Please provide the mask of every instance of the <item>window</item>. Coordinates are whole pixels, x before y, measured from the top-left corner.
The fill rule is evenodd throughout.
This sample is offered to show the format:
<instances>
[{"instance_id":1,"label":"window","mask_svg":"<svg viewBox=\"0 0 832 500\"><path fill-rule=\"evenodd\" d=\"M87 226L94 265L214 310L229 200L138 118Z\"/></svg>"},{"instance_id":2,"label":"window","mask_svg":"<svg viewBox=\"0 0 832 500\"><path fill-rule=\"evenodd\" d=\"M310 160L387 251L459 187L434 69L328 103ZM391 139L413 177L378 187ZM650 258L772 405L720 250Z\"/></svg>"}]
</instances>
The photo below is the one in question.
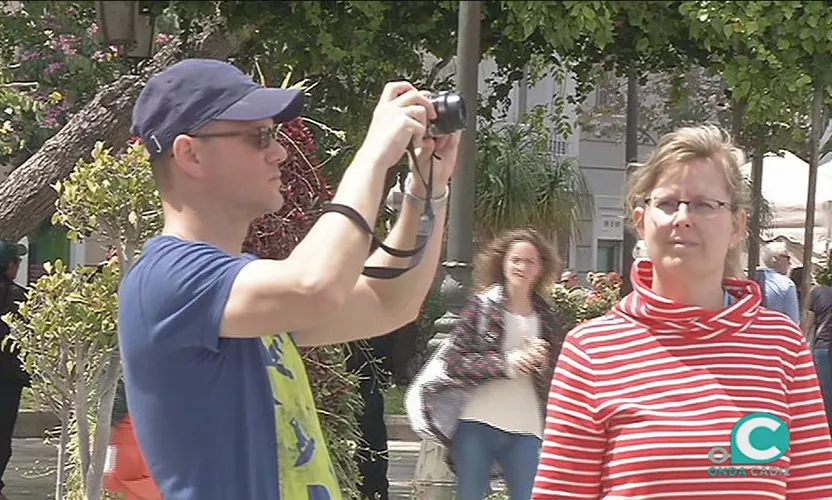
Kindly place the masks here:
<instances>
[{"instance_id":1,"label":"window","mask_svg":"<svg viewBox=\"0 0 832 500\"><path fill-rule=\"evenodd\" d=\"M558 157L566 156L568 151L568 146L567 141L562 138L557 136L554 136L549 139L549 149L553 156Z\"/></svg>"},{"instance_id":2,"label":"window","mask_svg":"<svg viewBox=\"0 0 832 500\"><path fill-rule=\"evenodd\" d=\"M614 240L597 240L597 263L594 269L598 272L606 272L615 271L621 273L622 247L622 242Z\"/></svg>"}]
</instances>

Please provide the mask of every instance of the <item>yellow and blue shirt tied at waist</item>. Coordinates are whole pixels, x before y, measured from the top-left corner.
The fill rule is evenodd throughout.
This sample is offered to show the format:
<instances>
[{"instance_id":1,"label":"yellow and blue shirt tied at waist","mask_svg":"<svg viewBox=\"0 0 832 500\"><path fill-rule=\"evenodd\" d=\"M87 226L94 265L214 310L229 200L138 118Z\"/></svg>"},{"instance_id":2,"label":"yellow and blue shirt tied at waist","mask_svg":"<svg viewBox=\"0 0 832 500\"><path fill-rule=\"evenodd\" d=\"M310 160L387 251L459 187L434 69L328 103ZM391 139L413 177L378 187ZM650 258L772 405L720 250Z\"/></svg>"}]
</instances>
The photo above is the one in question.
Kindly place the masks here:
<instances>
[{"instance_id":1,"label":"yellow and blue shirt tied at waist","mask_svg":"<svg viewBox=\"0 0 832 500\"><path fill-rule=\"evenodd\" d=\"M267 370L274 397L281 495L282 499L340 500L341 496L335 474L318 417L304 362L294 341L288 333L264 338L263 342L267 352Z\"/></svg>"}]
</instances>

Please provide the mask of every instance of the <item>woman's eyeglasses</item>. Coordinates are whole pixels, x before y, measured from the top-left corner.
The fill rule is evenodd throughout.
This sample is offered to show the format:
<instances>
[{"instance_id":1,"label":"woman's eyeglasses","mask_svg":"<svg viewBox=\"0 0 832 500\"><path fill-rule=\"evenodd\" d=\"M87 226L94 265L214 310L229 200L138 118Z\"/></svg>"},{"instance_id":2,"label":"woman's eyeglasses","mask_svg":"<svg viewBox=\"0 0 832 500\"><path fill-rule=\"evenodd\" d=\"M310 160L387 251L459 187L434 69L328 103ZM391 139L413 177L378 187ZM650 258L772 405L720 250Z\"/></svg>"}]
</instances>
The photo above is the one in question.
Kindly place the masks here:
<instances>
[{"instance_id":1,"label":"woman's eyeglasses","mask_svg":"<svg viewBox=\"0 0 832 500\"><path fill-rule=\"evenodd\" d=\"M674 215L683 204L688 206L688 210L692 215L703 218L713 217L722 207L733 211L733 205L727 202L711 199L687 200L682 200L659 198L646 198L644 203L669 215Z\"/></svg>"}]
</instances>

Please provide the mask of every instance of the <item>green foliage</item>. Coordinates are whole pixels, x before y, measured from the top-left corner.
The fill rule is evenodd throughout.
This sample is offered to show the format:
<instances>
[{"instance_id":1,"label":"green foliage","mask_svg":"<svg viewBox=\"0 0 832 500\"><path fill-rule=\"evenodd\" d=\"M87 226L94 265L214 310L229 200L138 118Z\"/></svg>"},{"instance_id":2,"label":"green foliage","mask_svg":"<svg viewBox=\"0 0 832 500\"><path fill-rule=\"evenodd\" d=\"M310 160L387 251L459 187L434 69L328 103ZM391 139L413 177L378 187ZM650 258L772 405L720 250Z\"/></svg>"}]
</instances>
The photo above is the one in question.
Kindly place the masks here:
<instances>
[{"instance_id":1,"label":"green foliage","mask_svg":"<svg viewBox=\"0 0 832 500\"><path fill-rule=\"evenodd\" d=\"M118 267L111 263L98 268L80 267L70 270L59 260L52 265L45 264L47 272L29 289L26 301L20 306L19 315L8 314L2 319L11 326L10 340L20 348L27 371L34 374L32 390L39 402L59 414L68 410L80 391L90 407L97 406L97 389L102 371L107 367L110 354L117 349L116 299L120 273ZM90 392L84 395L83 388L88 388Z\"/></svg>"},{"instance_id":2,"label":"green foliage","mask_svg":"<svg viewBox=\"0 0 832 500\"><path fill-rule=\"evenodd\" d=\"M42 143L61 128L73 114L91 99L101 86L113 81L130 68L131 63L117 56L116 48L103 46L97 34L98 30L94 2L21 1L20 9L0 15L0 80L6 85L14 83L19 85L5 88L0 94L0 110L4 110L3 122L7 120L13 125L0 139L0 163L19 164L38 149Z\"/></svg>"},{"instance_id":3,"label":"green foliage","mask_svg":"<svg viewBox=\"0 0 832 500\"><path fill-rule=\"evenodd\" d=\"M690 19L691 35L711 52L708 63L710 69L723 75L735 105L741 105L743 114L741 141L747 145L761 145L770 151L786 149L805 153L810 125L809 113L812 90L816 84L827 85L830 80L830 59L832 24L832 14L823 2L753 1L749 2L682 2L681 10Z\"/></svg>"},{"instance_id":4,"label":"green foliage","mask_svg":"<svg viewBox=\"0 0 832 500\"><path fill-rule=\"evenodd\" d=\"M832 250L830 250L826 257L825 265L819 267L815 274L815 279L818 284L822 286L832 286Z\"/></svg>"},{"instance_id":5,"label":"green foliage","mask_svg":"<svg viewBox=\"0 0 832 500\"><path fill-rule=\"evenodd\" d=\"M685 20L678 10L679 2L659 1L601 2L505 2L514 28L506 36L557 53L577 78L578 101L593 88L595 81L593 77L599 65L607 70L616 69L623 75L628 68L635 67L641 76L646 76L647 72L679 67L693 49L686 35Z\"/></svg>"},{"instance_id":6,"label":"green foliage","mask_svg":"<svg viewBox=\"0 0 832 500\"><path fill-rule=\"evenodd\" d=\"M478 168L475 209L475 221L477 234L480 239L489 239L504 229L528 225L536 227L550 234L572 235L577 231L581 218L593 211L591 191L578 163L574 159L557 157L552 154L549 144L553 137L538 115L531 113L522 123L486 124L478 130L477 138L478 154Z\"/></svg>"},{"instance_id":7,"label":"green foliage","mask_svg":"<svg viewBox=\"0 0 832 500\"><path fill-rule=\"evenodd\" d=\"M322 427L336 476L344 498L356 500L360 497L357 485L360 478L360 473L354 457L357 448L362 438L355 417L362 411L363 403L358 387L358 375L346 370L346 352L342 346L327 346L303 350L303 356L307 369Z\"/></svg>"},{"instance_id":8,"label":"green foliage","mask_svg":"<svg viewBox=\"0 0 832 500\"><path fill-rule=\"evenodd\" d=\"M620 300L620 294L621 280L616 273L589 273L587 279L592 285L592 289L578 288L570 290L560 284L555 284L551 290L551 299L555 309L561 316L566 324L578 324L605 314Z\"/></svg>"},{"instance_id":9,"label":"green foliage","mask_svg":"<svg viewBox=\"0 0 832 500\"><path fill-rule=\"evenodd\" d=\"M31 128L31 124L44 119L44 103L32 98L31 94L8 86L9 82L0 83L0 104L3 108L0 112L0 158L6 158L9 163L17 164L26 156L34 152L35 148L43 141L48 134L38 127Z\"/></svg>"},{"instance_id":10,"label":"green foliage","mask_svg":"<svg viewBox=\"0 0 832 500\"><path fill-rule=\"evenodd\" d=\"M445 313L445 300L440 286L434 286L428 294L422 305L421 311L418 320L418 328L416 333L415 348L411 357L407 360L408 364L406 372L409 379L400 381L409 383L415 375L428 359L428 346L429 342L434 336L436 332L435 322Z\"/></svg>"},{"instance_id":11,"label":"green foliage","mask_svg":"<svg viewBox=\"0 0 832 500\"><path fill-rule=\"evenodd\" d=\"M132 242L136 246L159 232L162 225L161 202L152 177L148 153L138 141L130 145L122 155L114 156L111 149L104 149L104 142L97 142L91 156L93 161L81 160L65 183L58 182L54 187L58 194L57 209L52 218L52 223L68 227L70 239L86 238L97 232L114 241Z\"/></svg>"}]
</instances>

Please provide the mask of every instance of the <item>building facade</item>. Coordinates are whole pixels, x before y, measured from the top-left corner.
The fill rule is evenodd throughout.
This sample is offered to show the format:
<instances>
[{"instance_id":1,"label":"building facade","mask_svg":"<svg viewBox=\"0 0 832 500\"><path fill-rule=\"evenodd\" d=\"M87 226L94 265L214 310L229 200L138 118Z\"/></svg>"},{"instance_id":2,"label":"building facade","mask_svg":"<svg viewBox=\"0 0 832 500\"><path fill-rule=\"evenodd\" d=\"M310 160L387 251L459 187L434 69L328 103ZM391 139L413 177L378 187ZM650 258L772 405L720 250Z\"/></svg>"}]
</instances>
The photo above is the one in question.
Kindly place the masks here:
<instances>
[{"instance_id":1,"label":"building facade","mask_svg":"<svg viewBox=\"0 0 832 500\"><path fill-rule=\"evenodd\" d=\"M574 158L579 163L593 195L594 213L583 221L579 232L571 238L565 266L582 274L592 271L613 271L622 272L623 241L625 226L623 203L625 184L625 146L622 133L617 138L583 129L578 123L578 114L575 106L567 106L566 113L573 124L572 134L568 137L554 137L550 144L553 154ZM507 120L517 120L523 112L539 105L547 105L552 102L553 96L565 97L575 94L575 80L570 76L561 80L550 75L531 85L516 84L512 97L512 103L507 114ZM487 92L487 80L494 75L497 68L493 61L485 60L480 65L480 93ZM583 105L591 108L606 97L598 90L589 94ZM645 161L652 149L650 145L639 145L639 161ZM611 118L620 121L623 129L624 116Z\"/></svg>"}]
</instances>

